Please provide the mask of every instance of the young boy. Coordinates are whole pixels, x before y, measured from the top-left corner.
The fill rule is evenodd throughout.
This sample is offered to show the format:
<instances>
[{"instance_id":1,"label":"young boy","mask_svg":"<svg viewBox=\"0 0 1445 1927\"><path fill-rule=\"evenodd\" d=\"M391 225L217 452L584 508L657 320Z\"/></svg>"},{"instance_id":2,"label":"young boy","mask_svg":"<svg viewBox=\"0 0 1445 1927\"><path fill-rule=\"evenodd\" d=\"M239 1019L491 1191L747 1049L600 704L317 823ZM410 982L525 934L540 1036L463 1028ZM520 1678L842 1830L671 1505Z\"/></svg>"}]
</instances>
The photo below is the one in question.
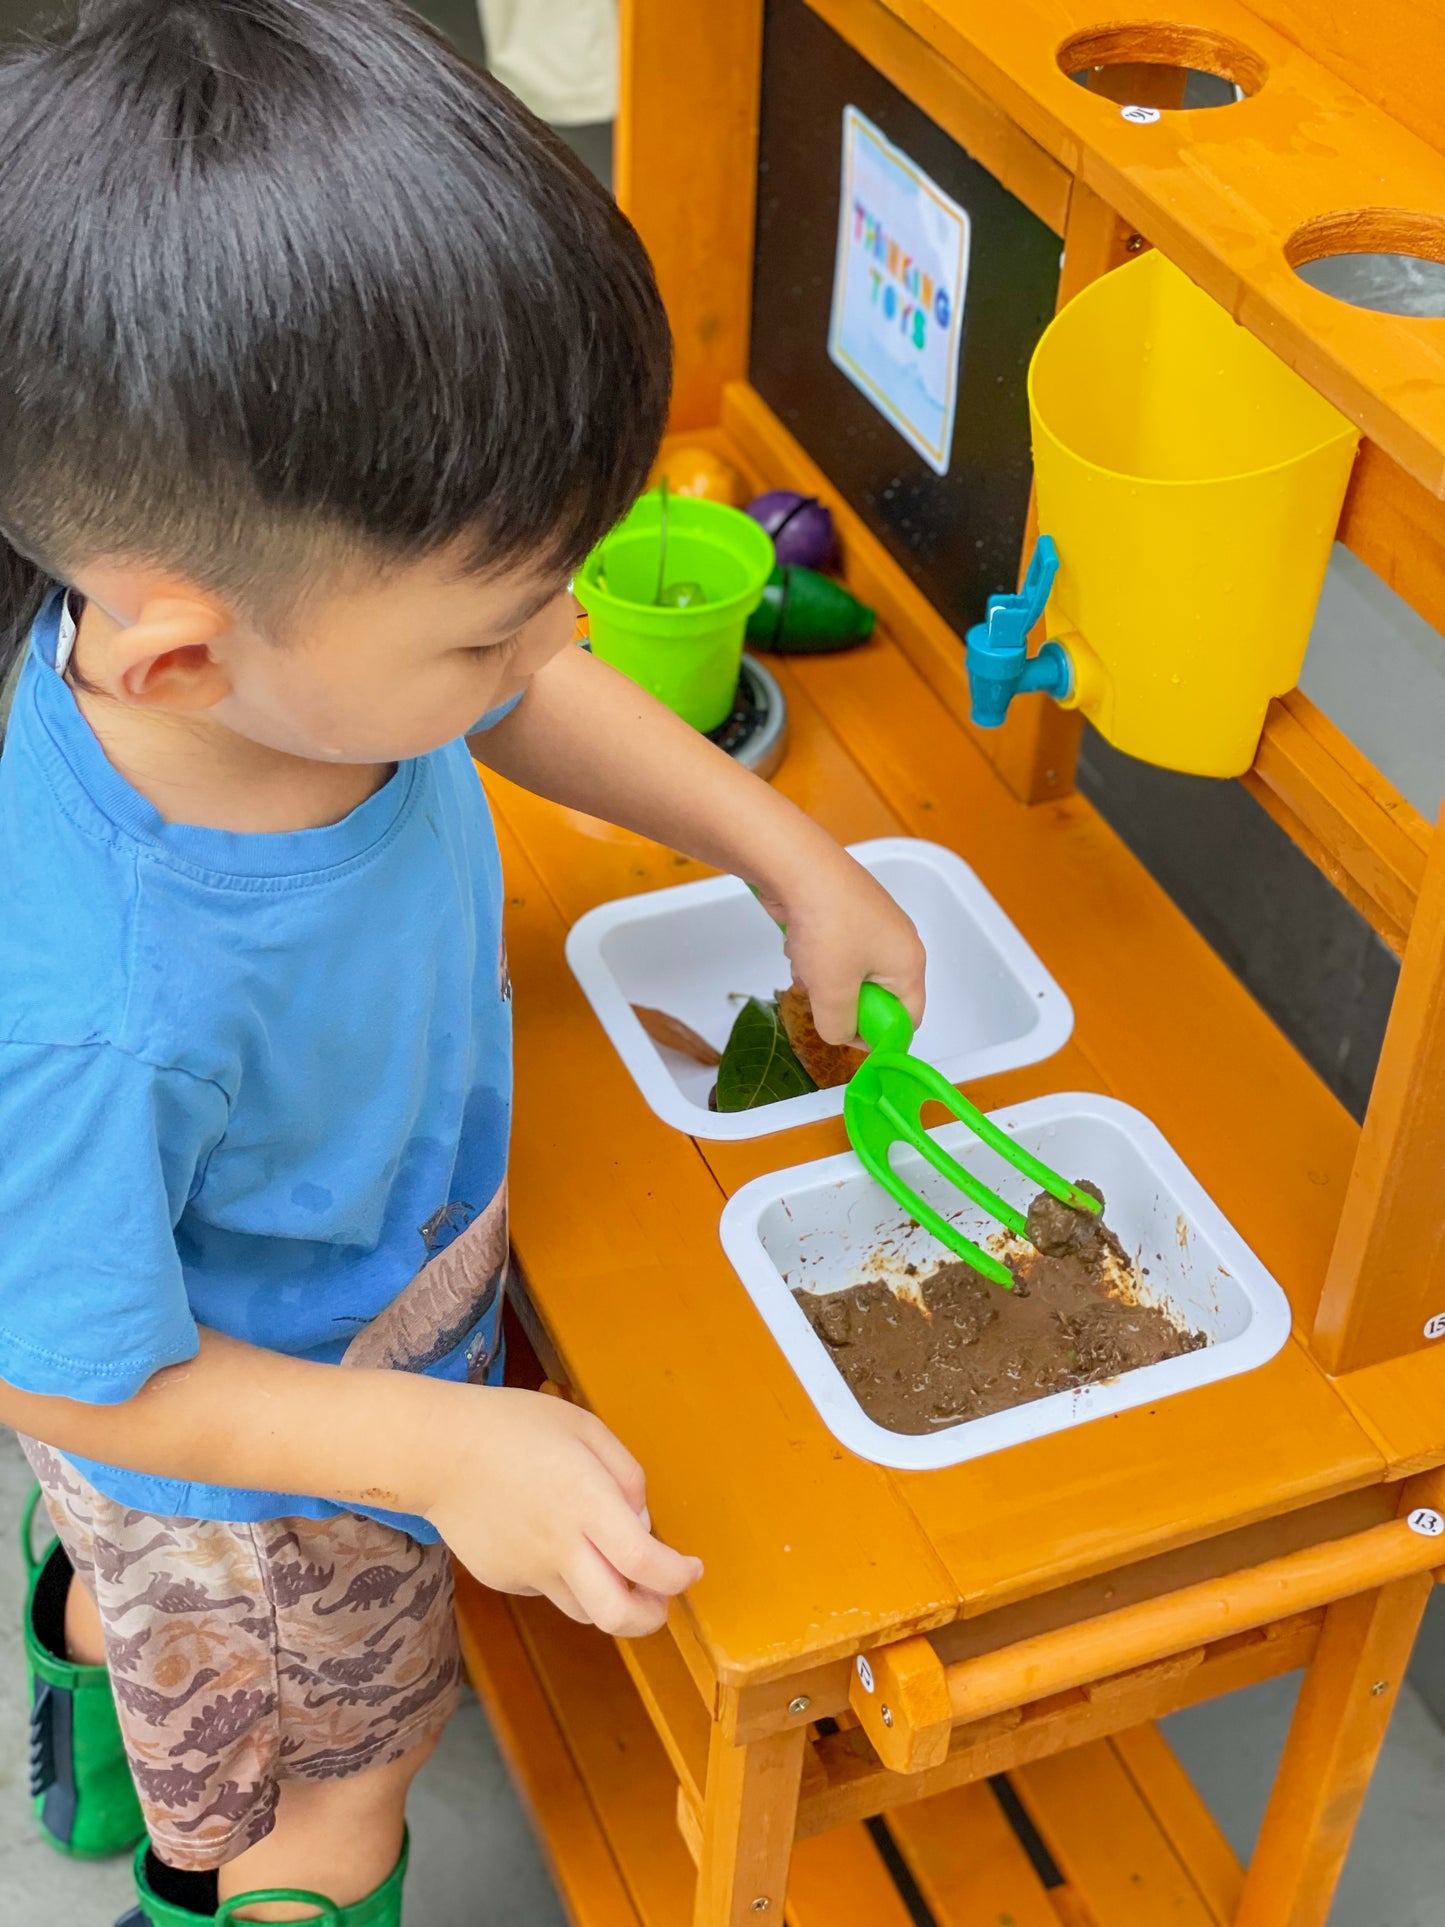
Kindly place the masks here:
<instances>
[{"instance_id":1,"label":"young boy","mask_svg":"<svg viewBox=\"0 0 1445 1927\"><path fill-rule=\"evenodd\" d=\"M920 1011L923 955L907 918L819 828L629 684L574 647L569 573L643 486L665 418L667 330L643 250L625 220L538 123L387 0L88 0L69 30L0 66L0 518L10 631L23 655L0 772L0 1418L21 1430L61 1542L36 1583L30 1615L41 1819L62 1844L98 1853L140 1832L117 1768L122 1745L144 1816L135 1922L310 1918L327 1902L345 1927L396 1927L406 1789L452 1707L458 1673L446 1548L491 1587L545 1593L566 1613L624 1636L648 1633L701 1568L651 1535L641 1468L592 1416L499 1383L499 1303L505 1272L510 1010L497 849L471 757L565 805L609 817L750 880L781 923L825 1038L852 1040L860 983L875 977Z\"/></svg>"}]
</instances>

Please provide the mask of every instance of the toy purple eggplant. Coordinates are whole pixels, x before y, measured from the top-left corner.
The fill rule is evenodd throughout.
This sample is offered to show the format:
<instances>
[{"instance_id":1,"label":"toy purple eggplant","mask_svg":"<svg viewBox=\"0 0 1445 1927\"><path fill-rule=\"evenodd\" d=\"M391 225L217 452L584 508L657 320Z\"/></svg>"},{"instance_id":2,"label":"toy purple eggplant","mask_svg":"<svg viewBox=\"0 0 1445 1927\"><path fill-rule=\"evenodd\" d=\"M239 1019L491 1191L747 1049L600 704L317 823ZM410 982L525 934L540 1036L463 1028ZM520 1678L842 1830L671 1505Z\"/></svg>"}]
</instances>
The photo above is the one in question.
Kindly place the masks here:
<instances>
[{"instance_id":1,"label":"toy purple eggplant","mask_svg":"<svg viewBox=\"0 0 1445 1927\"><path fill-rule=\"evenodd\" d=\"M836 535L831 511L817 498L786 489L774 489L758 496L749 503L746 511L773 539L777 561L783 565L794 564L818 570L826 570L836 558Z\"/></svg>"}]
</instances>

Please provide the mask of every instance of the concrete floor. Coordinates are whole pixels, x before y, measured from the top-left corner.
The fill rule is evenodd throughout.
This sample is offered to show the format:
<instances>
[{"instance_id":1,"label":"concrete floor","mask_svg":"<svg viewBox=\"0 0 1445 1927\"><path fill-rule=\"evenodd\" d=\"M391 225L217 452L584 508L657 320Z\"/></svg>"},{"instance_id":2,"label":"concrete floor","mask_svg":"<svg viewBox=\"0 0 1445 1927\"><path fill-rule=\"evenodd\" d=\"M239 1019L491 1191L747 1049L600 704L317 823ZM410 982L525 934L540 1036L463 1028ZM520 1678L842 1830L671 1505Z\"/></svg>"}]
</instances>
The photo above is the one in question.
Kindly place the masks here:
<instances>
[{"instance_id":1,"label":"concrete floor","mask_svg":"<svg viewBox=\"0 0 1445 1927\"><path fill-rule=\"evenodd\" d=\"M1330 1927L1445 1927L1445 1734L1414 1690L1407 1686L1399 1701L1330 1916ZM1163 1722L1164 1731L1237 1853L1246 1861L1252 1849L1298 1688L1298 1676L1290 1676L1202 1705Z\"/></svg>"}]
</instances>

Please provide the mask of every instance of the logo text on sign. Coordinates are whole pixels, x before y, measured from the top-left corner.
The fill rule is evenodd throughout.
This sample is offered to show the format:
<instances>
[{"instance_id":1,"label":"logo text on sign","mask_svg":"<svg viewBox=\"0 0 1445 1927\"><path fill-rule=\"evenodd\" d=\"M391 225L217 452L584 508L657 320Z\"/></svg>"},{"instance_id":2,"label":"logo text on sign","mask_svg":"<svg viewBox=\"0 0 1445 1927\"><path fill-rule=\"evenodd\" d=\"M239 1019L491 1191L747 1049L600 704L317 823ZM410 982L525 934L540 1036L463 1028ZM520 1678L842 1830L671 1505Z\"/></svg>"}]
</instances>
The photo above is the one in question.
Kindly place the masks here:
<instances>
[{"instance_id":1,"label":"logo text on sign","mask_svg":"<svg viewBox=\"0 0 1445 1927\"><path fill-rule=\"evenodd\" d=\"M844 111L838 230L828 344L829 358L940 476L947 473L951 456L970 245L970 215L855 108Z\"/></svg>"}]
</instances>

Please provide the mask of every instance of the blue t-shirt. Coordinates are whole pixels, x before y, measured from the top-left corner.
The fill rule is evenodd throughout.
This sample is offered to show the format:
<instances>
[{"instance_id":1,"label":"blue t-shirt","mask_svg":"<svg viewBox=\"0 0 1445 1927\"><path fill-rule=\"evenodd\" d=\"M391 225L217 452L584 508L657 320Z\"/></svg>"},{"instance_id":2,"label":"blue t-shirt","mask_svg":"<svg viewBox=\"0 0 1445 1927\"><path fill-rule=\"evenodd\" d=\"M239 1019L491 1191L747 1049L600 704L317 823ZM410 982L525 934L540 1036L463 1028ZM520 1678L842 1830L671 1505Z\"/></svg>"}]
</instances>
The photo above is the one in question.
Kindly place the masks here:
<instances>
[{"instance_id":1,"label":"blue t-shirt","mask_svg":"<svg viewBox=\"0 0 1445 1927\"><path fill-rule=\"evenodd\" d=\"M0 1377L27 1391L101 1404L128 1400L158 1370L195 1356L198 1324L287 1355L481 1380L496 1374L507 1246L505 1180L510 1111L510 987L501 930L502 890L497 846L483 792L463 741L400 765L390 780L339 823L292 833L240 833L167 823L108 761L54 664L63 606L57 595L37 619L0 759ZM104 1496L151 1513L228 1520L333 1516L340 1508L319 1499L162 1479L75 1459ZM437 1536L423 1521L376 1513L427 1540Z\"/></svg>"}]
</instances>

